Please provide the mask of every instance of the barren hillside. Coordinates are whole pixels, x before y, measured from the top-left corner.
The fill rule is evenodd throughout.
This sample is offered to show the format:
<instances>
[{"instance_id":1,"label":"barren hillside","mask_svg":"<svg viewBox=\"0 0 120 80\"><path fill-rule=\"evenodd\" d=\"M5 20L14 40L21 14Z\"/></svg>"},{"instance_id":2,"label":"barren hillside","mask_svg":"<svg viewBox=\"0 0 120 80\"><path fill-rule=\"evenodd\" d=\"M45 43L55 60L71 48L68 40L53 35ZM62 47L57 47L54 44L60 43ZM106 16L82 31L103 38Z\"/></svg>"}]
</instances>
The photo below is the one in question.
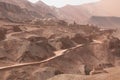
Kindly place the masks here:
<instances>
[{"instance_id":1,"label":"barren hillside","mask_svg":"<svg viewBox=\"0 0 120 80\"><path fill-rule=\"evenodd\" d=\"M72 80L83 80L81 79L88 80L118 80L120 79L119 75L120 71L120 39L119 32L120 19L118 16L119 12L120 11L116 12L113 7L110 7L111 10L106 10L112 3L107 0L103 0L103 1L91 4L87 4L79 6L79 5L74 6L68 5L61 8L52 7L47 5L41 1L33 4L26 0L0 0L0 57L0 80ZM115 7L118 6L118 2L119 1L115 0ZM115 27L119 30L113 29L109 29ZM112 15L115 16L117 17L112 17Z\"/></svg>"},{"instance_id":2,"label":"barren hillside","mask_svg":"<svg viewBox=\"0 0 120 80\"><path fill-rule=\"evenodd\" d=\"M69 5L61 8L60 10L61 14L61 18L63 18L67 21L69 22L73 22L76 21L77 23L84 24L88 23L89 25L88 21L90 21L91 20L91 23L89 24L95 24L99 26L105 27L110 25L109 23L113 24L111 26L111 27L115 27L120 25L118 23L116 24L117 23L112 21L116 20L114 21L118 20L116 21L119 22L120 20L116 19L118 16L119 19L120 15L118 14L120 14L118 10L120 2L117 0L114 1L110 0L112 1L108 0L102 0L94 3L91 3L80 5L75 6ZM103 18L103 19L104 21L104 23L99 20L102 18ZM97 21L92 20L91 19L91 18L93 19L93 18ZM113 18L110 17L117 17L113 19ZM95 17L92 16L96 16L96 20ZM104 18L108 18L106 19L104 19Z\"/></svg>"}]
</instances>

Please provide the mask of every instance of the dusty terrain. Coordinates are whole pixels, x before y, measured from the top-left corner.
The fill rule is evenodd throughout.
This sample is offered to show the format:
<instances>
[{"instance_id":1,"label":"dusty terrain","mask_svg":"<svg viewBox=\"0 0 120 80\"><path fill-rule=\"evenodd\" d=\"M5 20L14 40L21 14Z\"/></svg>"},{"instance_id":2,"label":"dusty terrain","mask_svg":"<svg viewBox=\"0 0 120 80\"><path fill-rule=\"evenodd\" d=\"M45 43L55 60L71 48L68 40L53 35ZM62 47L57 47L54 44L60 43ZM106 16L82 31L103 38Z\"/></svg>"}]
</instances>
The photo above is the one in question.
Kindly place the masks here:
<instances>
[{"instance_id":1,"label":"dusty terrain","mask_svg":"<svg viewBox=\"0 0 120 80\"><path fill-rule=\"evenodd\" d=\"M100 17L89 14L87 10L77 6L76 8L69 6L66 6L61 9L54 8L49 6L40 1L34 4L31 3L26 0L0 0L0 11L1 9L0 16L0 80L107 80L119 80L120 68L120 43L119 28L117 24L119 24L119 17ZM81 21L88 20L87 18L90 18L90 21L93 21L93 23L98 23L98 25L90 24L77 24L77 20ZM66 22L66 19L73 20L75 16L79 17L74 21L72 23ZM65 21L60 19L60 14L64 14ZM109 28L101 28L100 24L101 25L105 25ZM118 28L117 30L112 28L114 26ZM78 14L74 13L77 9ZM104 0L102 2L106 2L109 0ZM70 12L68 11L72 11L72 15ZM70 15L72 17L66 17ZM113 25L114 22L117 25ZM86 7L90 5L85 5ZM82 15L80 17L79 13ZM67 11L65 8L67 7ZM107 24L111 22L111 24Z\"/></svg>"},{"instance_id":2,"label":"dusty terrain","mask_svg":"<svg viewBox=\"0 0 120 80\"><path fill-rule=\"evenodd\" d=\"M116 80L120 79L119 75L120 73L120 68L118 67L114 67L116 68L110 68L106 70L108 73L106 73L94 75L90 76L92 75L88 76L81 75L69 74L65 74L59 75L49 79L47 80Z\"/></svg>"},{"instance_id":3,"label":"dusty terrain","mask_svg":"<svg viewBox=\"0 0 120 80\"><path fill-rule=\"evenodd\" d=\"M102 30L96 26L82 25L75 24L67 25L66 24L62 25L56 22L53 23L57 23L53 26L40 25L23 24L18 24L2 25L0 29L2 33L0 37L1 41L0 42L0 80L20 80L18 79L24 80L28 79L29 80L46 80L60 74L74 74L71 76L75 77L73 76L79 75L78 78L79 80L79 76L90 79L93 78L94 80L94 75L92 78L92 75L89 77L84 75L87 75L93 74L97 76L101 75L106 74L106 76L104 75L106 77L110 75L115 75L114 72L111 74L106 70L105 72L104 70L112 67L117 69L116 66L119 66L119 56L120 40L112 35L112 34L116 31L111 29L107 30ZM101 80L103 79L98 79Z\"/></svg>"}]
</instances>

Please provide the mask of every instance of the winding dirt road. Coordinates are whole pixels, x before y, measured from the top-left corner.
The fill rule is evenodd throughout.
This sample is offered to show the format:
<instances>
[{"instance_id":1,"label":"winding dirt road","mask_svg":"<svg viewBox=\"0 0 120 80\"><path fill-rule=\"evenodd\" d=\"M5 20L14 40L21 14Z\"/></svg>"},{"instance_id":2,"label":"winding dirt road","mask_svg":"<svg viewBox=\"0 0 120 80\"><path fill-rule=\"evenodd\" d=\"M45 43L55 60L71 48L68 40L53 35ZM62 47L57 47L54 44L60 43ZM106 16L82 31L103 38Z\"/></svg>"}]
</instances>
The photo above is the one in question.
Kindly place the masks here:
<instances>
[{"instance_id":1,"label":"winding dirt road","mask_svg":"<svg viewBox=\"0 0 120 80\"><path fill-rule=\"evenodd\" d=\"M85 44L80 44L76 46L71 48L57 51L53 52L55 53L55 56L49 58L39 62L35 62L25 63L17 64L8 66L0 67L0 70L4 70L8 69L17 68L25 66L37 65L47 62L56 58L64 54L64 52L68 51L69 49L73 49L84 45ZM94 42L92 43L96 43L101 44L99 42Z\"/></svg>"},{"instance_id":2,"label":"winding dirt road","mask_svg":"<svg viewBox=\"0 0 120 80\"><path fill-rule=\"evenodd\" d=\"M54 59L64 54L64 52L65 52L70 49L64 49L66 50L61 50L53 52L55 53L55 56L49 58L39 62L35 62L25 63L17 64L8 66L0 67L0 70L4 70L8 69L17 68L25 66L38 65L46 62ZM69 48L72 49L73 49L77 47L84 46L81 44L79 45L78 45L75 47Z\"/></svg>"}]
</instances>

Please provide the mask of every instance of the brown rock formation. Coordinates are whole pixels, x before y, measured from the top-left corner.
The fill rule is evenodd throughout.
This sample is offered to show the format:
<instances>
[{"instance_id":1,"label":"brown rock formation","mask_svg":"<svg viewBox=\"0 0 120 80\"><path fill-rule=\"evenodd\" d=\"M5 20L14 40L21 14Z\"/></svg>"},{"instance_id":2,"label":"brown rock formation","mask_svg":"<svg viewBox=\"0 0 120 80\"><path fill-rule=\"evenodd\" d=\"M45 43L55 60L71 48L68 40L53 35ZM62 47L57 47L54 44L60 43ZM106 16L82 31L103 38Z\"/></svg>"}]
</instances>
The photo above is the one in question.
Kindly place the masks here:
<instances>
[{"instance_id":1,"label":"brown rock formation","mask_svg":"<svg viewBox=\"0 0 120 80\"><path fill-rule=\"evenodd\" d=\"M6 29L2 28L0 28L0 41L5 39L6 37Z\"/></svg>"},{"instance_id":2,"label":"brown rock formation","mask_svg":"<svg viewBox=\"0 0 120 80\"><path fill-rule=\"evenodd\" d=\"M26 40L17 40L13 39L15 40L10 40L2 41L0 47L1 45L2 50L6 52L6 55L4 53L0 52L1 55L5 55L4 57L9 61L16 62L29 62L40 61L45 59L54 55L52 51L51 45L50 47L49 44L43 42L39 42L35 43L36 42L30 42Z\"/></svg>"}]
</instances>

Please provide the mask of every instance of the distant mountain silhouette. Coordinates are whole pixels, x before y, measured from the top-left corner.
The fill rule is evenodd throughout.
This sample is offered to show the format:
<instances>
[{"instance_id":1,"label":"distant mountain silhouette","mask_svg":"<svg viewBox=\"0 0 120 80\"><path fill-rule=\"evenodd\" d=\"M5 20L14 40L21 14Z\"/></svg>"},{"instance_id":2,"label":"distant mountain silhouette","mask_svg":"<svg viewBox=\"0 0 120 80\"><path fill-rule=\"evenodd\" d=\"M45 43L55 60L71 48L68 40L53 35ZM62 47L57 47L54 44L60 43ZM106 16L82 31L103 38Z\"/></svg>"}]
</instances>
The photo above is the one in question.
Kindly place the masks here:
<instances>
[{"instance_id":1,"label":"distant mountain silhouette","mask_svg":"<svg viewBox=\"0 0 120 80\"><path fill-rule=\"evenodd\" d=\"M100 26L107 27L111 25L111 26L115 27L119 26L120 19L118 19L120 16L120 11L118 9L120 5L119 6L120 1L116 0L114 0L114 2L111 0L103 0L98 2L85 4L81 5L67 5L61 8L57 8L55 7L49 6L43 2L41 0L35 3L32 3L27 0L0 0L1 6L0 4L1 12L0 17L1 19L6 18L12 21L15 21L20 22L29 21L37 18L42 19L49 19L47 18L56 19L61 19L71 23L75 22L81 24L97 24L95 25ZM14 13L13 11L14 8ZM10 7L7 7L8 6Z\"/></svg>"}]
</instances>

